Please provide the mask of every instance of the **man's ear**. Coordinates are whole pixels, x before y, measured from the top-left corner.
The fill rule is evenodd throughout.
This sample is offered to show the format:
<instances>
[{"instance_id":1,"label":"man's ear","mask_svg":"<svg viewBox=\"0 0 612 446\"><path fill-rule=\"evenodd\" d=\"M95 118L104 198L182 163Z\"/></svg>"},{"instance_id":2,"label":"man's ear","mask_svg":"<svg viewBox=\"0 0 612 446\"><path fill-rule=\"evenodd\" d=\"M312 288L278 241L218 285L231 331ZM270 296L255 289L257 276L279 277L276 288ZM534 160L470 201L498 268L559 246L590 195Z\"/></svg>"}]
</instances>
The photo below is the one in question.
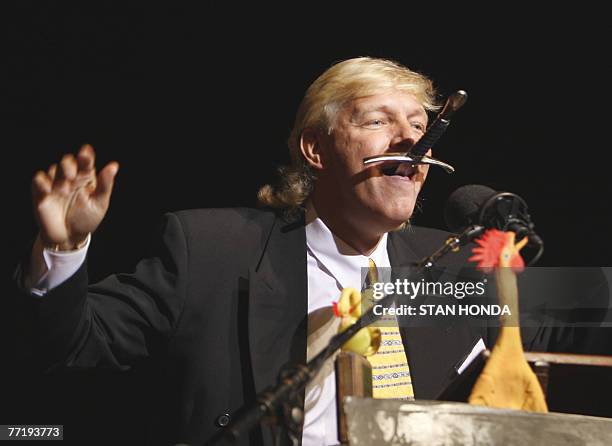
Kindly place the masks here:
<instances>
[{"instance_id":1,"label":"man's ear","mask_svg":"<svg viewBox=\"0 0 612 446\"><path fill-rule=\"evenodd\" d=\"M316 170L322 170L324 167L322 152L322 139L320 133L316 130L311 128L307 128L302 131L300 138L300 149L304 158L311 167Z\"/></svg>"}]
</instances>

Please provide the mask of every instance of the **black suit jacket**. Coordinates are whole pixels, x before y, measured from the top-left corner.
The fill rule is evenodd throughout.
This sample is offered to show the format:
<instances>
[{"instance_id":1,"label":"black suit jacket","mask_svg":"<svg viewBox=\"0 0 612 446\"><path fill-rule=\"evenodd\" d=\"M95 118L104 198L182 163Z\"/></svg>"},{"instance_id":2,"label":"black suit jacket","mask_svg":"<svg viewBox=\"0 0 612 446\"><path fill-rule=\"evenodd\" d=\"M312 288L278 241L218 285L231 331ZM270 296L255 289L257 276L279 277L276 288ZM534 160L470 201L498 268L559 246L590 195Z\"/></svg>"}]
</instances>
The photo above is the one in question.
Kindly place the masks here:
<instances>
[{"instance_id":1,"label":"black suit jacket","mask_svg":"<svg viewBox=\"0 0 612 446\"><path fill-rule=\"evenodd\" d=\"M281 366L289 361L304 361L306 349L307 304L306 240L303 220L288 222L272 212L248 209L186 210L166 215L161 236L152 256L140 261L134 273L113 275L90 287L85 264L75 275L41 299L27 299L29 321L37 330L37 356L48 367L105 367L125 369L147 361L155 371L153 400L157 406L151 413L148 442L152 444L202 444L216 433L219 414L231 414L266 387L274 383ZM456 318L438 327L407 327L402 330L409 361L416 398L434 398L455 376L455 369L479 338L464 320ZM437 230L413 227L391 234L388 239L388 251L392 266L407 265L422 258L441 246L448 234ZM466 255L452 253L444 262L464 263ZM261 432L250 435L251 445L263 439Z\"/></svg>"}]
</instances>

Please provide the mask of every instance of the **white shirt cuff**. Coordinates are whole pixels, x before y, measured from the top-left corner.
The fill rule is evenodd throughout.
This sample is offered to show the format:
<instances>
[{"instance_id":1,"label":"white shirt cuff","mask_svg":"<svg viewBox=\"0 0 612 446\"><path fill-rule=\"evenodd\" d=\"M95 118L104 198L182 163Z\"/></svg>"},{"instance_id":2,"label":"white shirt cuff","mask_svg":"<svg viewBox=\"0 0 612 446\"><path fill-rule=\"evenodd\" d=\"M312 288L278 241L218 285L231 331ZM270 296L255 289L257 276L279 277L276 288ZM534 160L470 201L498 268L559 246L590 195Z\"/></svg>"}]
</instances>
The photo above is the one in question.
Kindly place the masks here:
<instances>
[{"instance_id":1,"label":"white shirt cuff","mask_svg":"<svg viewBox=\"0 0 612 446\"><path fill-rule=\"evenodd\" d=\"M60 285L77 272L85 260L92 236L88 235L83 247L72 251L55 251L47 249L43 249L43 256L47 270L37 282L29 290L31 294L38 296L43 296L53 289Z\"/></svg>"}]
</instances>

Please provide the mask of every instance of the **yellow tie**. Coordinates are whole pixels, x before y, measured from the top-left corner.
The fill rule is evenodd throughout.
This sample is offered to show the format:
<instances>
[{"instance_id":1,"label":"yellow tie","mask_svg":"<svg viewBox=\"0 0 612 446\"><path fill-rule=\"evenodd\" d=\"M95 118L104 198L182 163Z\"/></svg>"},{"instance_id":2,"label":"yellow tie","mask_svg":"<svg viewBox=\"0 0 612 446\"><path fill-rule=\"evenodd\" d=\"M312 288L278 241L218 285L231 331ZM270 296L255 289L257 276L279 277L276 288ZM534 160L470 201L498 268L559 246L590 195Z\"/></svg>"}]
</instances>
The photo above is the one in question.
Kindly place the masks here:
<instances>
[{"instance_id":1,"label":"yellow tie","mask_svg":"<svg viewBox=\"0 0 612 446\"><path fill-rule=\"evenodd\" d=\"M381 345L376 354L367 357L372 367L372 390L374 398L415 399L407 360L396 318L392 316L384 316L380 319L381 339ZM369 258L369 269L362 297L373 304L373 284L378 282L378 270L373 260Z\"/></svg>"}]
</instances>

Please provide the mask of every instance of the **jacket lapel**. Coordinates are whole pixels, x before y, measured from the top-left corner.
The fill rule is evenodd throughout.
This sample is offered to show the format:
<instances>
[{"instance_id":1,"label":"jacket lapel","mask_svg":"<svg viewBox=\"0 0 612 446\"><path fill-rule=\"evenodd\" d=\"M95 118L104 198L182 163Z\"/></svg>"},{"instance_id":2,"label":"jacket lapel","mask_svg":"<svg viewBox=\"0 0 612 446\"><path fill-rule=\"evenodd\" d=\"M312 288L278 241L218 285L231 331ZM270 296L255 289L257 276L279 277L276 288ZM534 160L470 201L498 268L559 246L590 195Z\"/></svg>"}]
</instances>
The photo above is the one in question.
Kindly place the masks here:
<instances>
[{"instance_id":1,"label":"jacket lapel","mask_svg":"<svg viewBox=\"0 0 612 446\"><path fill-rule=\"evenodd\" d=\"M304 362L306 358L307 312L307 286L306 241L303 219L288 223L277 217L271 231L268 240L257 265L249 271L249 308L248 325L250 354L255 390L258 393L276 382L280 368L288 362Z\"/></svg>"}]
</instances>

